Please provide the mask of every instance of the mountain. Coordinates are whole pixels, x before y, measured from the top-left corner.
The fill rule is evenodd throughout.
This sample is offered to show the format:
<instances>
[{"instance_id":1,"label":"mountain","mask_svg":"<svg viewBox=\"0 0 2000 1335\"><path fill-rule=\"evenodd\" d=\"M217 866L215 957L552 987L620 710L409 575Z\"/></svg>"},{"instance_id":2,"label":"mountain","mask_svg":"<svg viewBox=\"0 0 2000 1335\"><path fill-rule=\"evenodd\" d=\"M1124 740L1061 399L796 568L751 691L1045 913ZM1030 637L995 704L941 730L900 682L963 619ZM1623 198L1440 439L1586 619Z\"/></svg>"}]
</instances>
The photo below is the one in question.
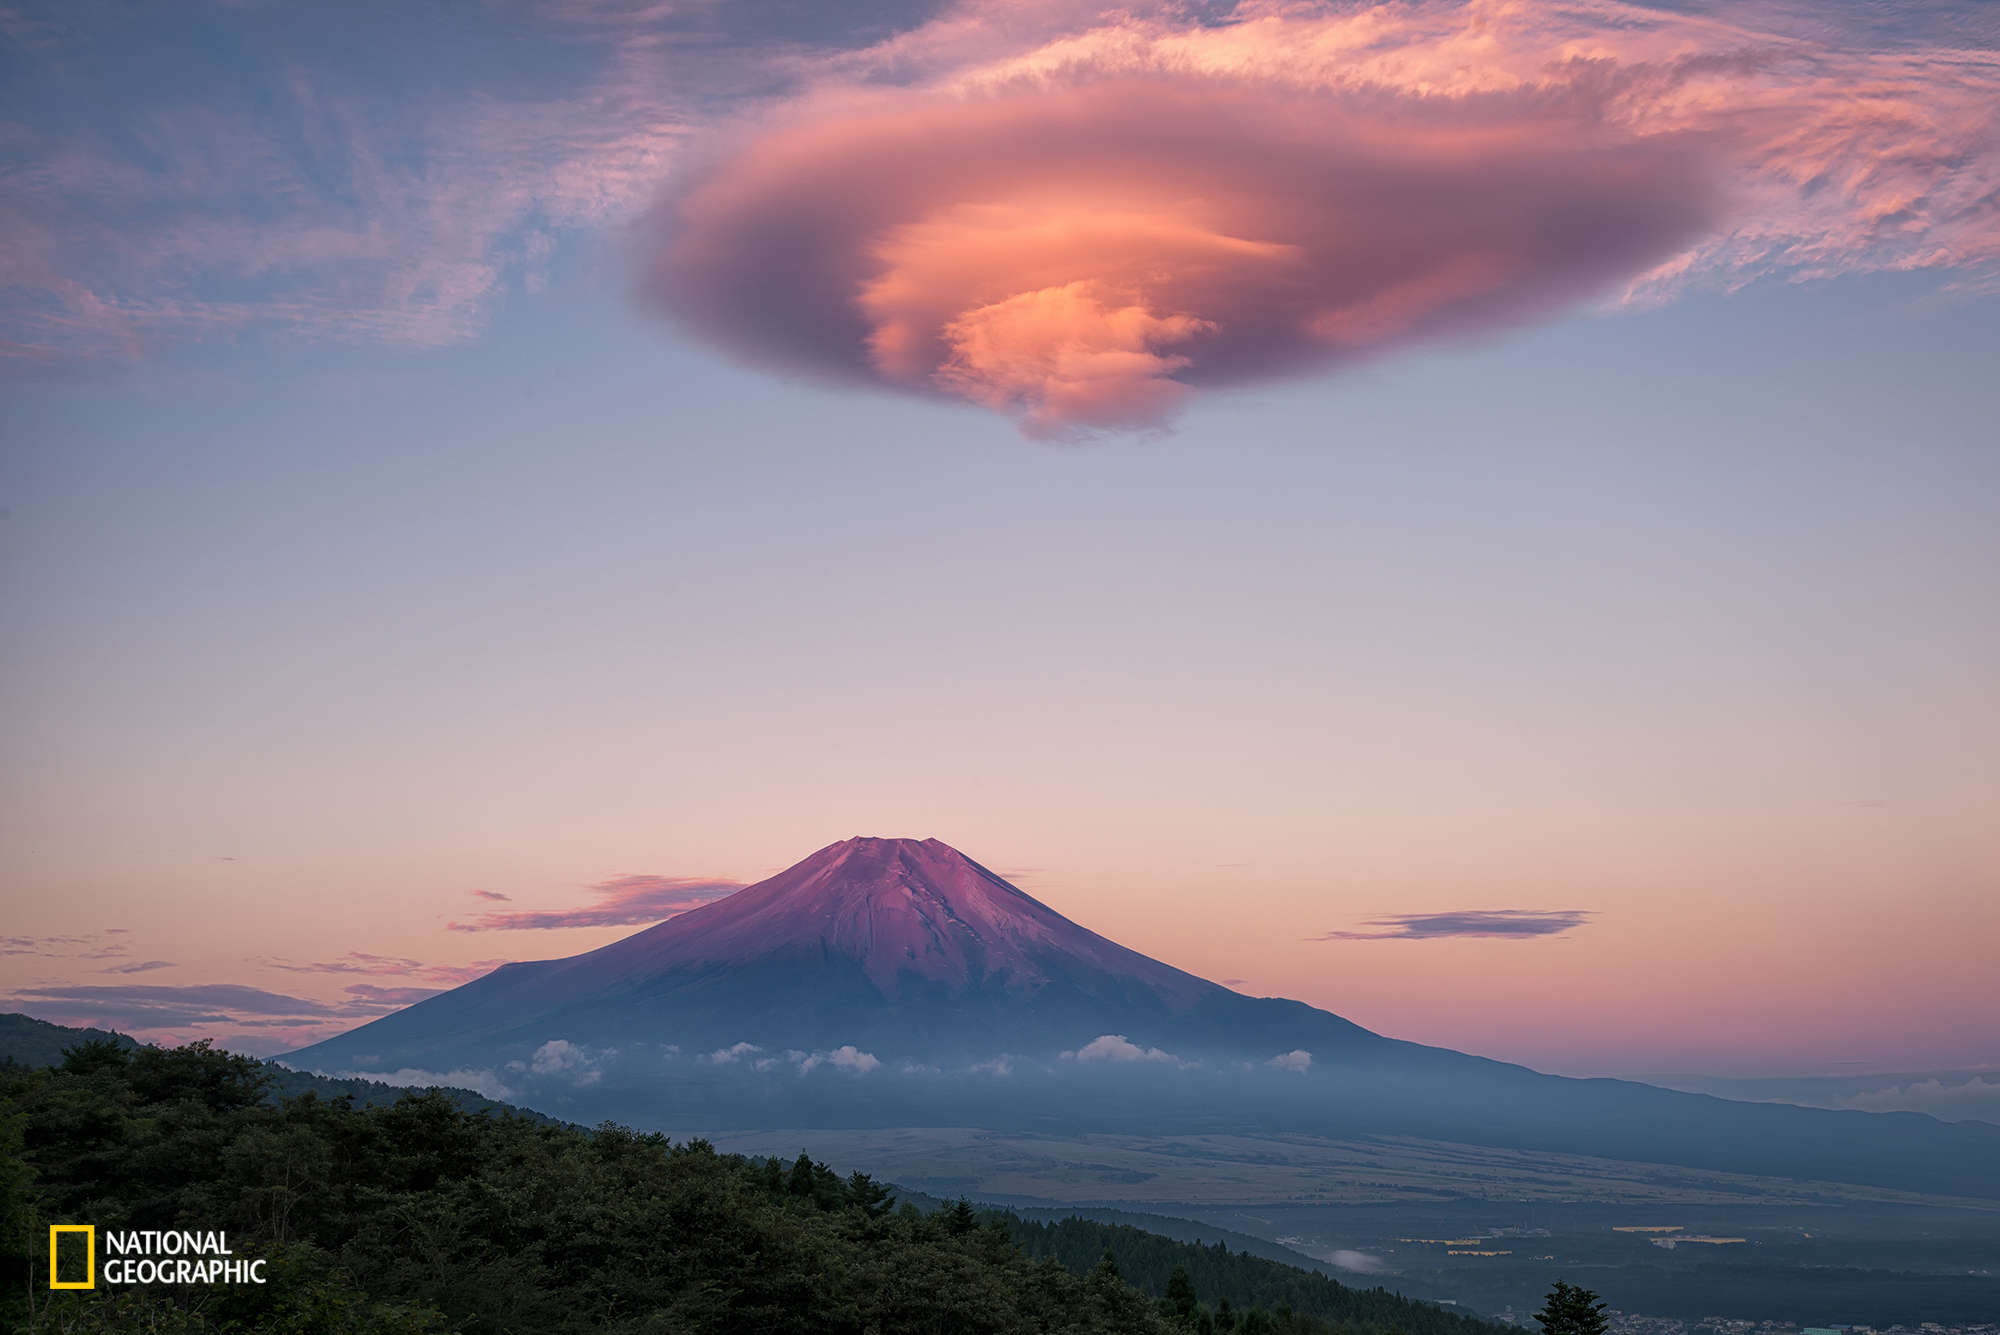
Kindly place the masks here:
<instances>
[{"instance_id":1,"label":"mountain","mask_svg":"<svg viewBox=\"0 0 2000 1335\"><path fill-rule=\"evenodd\" d=\"M319 1064L358 1059L421 1067L443 1054L483 1056L560 1035L571 1041L624 1041L643 1031L688 1048L728 1047L743 1041L771 1050L881 1045L902 1058L929 1060L965 1053L1075 1048L1104 1033L1172 1032L1200 1049L1230 1047L1260 1003L1114 943L1072 922L939 840L856 838L825 847L777 876L594 951L566 959L506 965L485 977L296 1054ZM1338 1018L1300 1006L1292 1038L1349 1044L1379 1043L1377 1036Z\"/></svg>"},{"instance_id":2,"label":"mountain","mask_svg":"<svg viewBox=\"0 0 2000 1335\"><path fill-rule=\"evenodd\" d=\"M516 964L285 1058L294 1066L344 1073L489 1070L527 1102L566 1117L612 1116L659 1127L1005 1126L1067 1131L1272 1130L1324 1135L1389 1134L2000 1198L2000 1126L1943 1123L1917 1114L1865 1114L1735 1102L1621 1081L1564 1079L1460 1053L1391 1039L1297 1001L1245 996L1137 953L1079 926L938 840L858 838L828 846L772 878L607 946L572 958Z\"/></svg>"}]
</instances>

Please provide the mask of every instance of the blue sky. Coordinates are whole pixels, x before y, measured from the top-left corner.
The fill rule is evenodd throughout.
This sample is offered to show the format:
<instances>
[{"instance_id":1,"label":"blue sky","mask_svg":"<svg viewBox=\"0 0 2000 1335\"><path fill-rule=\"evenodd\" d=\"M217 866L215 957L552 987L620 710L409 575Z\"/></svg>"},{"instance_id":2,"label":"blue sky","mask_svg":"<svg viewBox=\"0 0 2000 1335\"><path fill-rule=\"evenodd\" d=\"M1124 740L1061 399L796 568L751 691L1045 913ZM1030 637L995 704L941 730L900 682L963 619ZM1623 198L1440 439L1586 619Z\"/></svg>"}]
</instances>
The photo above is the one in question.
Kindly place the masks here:
<instances>
[{"instance_id":1,"label":"blue sky","mask_svg":"<svg viewBox=\"0 0 2000 1335\"><path fill-rule=\"evenodd\" d=\"M1567 1070L1807 1071L1996 1063L2000 717L2000 457L1994 449L1996 313L1976 257L1902 273L1857 259L1817 277L1714 253L1717 278L1396 344L1346 367L1192 394L1171 421L1064 443L1024 439L1011 412L895 384L826 384L735 360L636 296L660 200L744 112L921 15L852 38L773 27L648 44L579 5L562 27L451 24L416 41L382 14L310 32L289 12L198 10L85 40L16 37L7 57L16 205L5 338L24 347L0 408L0 594L10 625L0 711L10 754L0 838L19 949L0 960L9 989L116 984L110 970L160 960L147 985L270 987L319 1006L367 1002L342 973L282 969L356 950L421 962L432 986L481 961L567 954L629 929L455 934L479 890L558 907L621 875L752 880L848 834L940 836L1092 928L1193 971L1324 1005L1384 1031ZM1589 915L1546 939L1310 940L1394 915L1511 910ZM102 996L62 1018L131 1019ZM305 1007L278 1044L327 1032ZM922 61L960 39L928 24Z\"/></svg>"}]
</instances>

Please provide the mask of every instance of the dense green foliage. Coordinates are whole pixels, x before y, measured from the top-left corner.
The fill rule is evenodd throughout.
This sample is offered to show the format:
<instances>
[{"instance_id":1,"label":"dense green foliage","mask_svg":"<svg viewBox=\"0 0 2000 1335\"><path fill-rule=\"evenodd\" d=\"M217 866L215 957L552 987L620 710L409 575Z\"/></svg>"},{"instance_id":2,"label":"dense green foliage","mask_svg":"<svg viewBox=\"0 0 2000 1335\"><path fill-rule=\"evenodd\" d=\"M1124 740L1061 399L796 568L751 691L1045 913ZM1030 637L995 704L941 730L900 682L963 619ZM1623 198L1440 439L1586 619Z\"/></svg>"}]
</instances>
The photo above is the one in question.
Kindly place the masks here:
<instances>
[{"instance_id":1,"label":"dense green foliage","mask_svg":"<svg viewBox=\"0 0 2000 1335\"><path fill-rule=\"evenodd\" d=\"M708 1144L469 1109L436 1090L369 1107L309 1092L273 1101L268 1066L197 1045L167 1051L103 1042L76 1047L55 1070L0 1066L0 1219L9 1269L0 1320L38 1334L127 1331L374 1335L600 1332L1270 1332L1386 1335L1367 1294L1351 1315L1286 1294L1290 1306L1246 1309L1226 1293L1254 1294L1226 1254L1121 1229L1087 1266L1027 1254L1009 1232L1073 1241L1075 1232L977 1212L961 1202L926 1216L862 1174L842 1178L803 1154L791 1165L718 1154ZM48 1291L45 1225L86 1221L106 1229L224 1229L236 1254L269 1257L268 1284ZM1381 1311L1410 1335L1495 1329L1380 1295ZM1296 1271L1304 1294L1339 1287ZM1122 1277L1119 1254L1130 1258L1139 1287Z\"/></svg>"}]
</instances>

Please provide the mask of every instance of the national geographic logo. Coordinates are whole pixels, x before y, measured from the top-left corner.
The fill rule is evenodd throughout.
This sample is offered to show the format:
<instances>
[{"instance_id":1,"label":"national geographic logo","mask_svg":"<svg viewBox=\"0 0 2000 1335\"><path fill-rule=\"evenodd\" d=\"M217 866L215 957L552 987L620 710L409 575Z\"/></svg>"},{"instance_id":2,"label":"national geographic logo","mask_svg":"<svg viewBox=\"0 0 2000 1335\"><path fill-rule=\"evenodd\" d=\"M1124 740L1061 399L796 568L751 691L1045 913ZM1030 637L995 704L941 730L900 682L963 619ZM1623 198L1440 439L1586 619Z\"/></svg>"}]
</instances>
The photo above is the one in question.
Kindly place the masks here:
<instances>
[{"instance_id":1,"label":"national geographic logo","mask_svg":"<svg viewBox=\"0 0 2000 1335\"><path fill-rule=\"evenodd\" d=\"M93 1289L96 1284L96 1234L95 1225L49 1225L49 1286L51 1290L76 1289ZM82 1280L61 1280L60 1253L60 1241L66 1235L81 1235L86 1249Z\"/></svg>"},{"instance_id":2,"label":"national geographic logo","mask_svg":"<svg viewBox=\"0 0 2000 1335\"><path fill-rule=\"evenodd\" d=\"M49 1225L49 1289L56 1290L96 1289L100 1278L106 1286L165 1284L264 1284L265 1258L239 1258L234 1254L223 1231L139 1230L106 1231L105 1256L100 1275L96 1226L86 1224Z\"/></svg>"}]
</instances>

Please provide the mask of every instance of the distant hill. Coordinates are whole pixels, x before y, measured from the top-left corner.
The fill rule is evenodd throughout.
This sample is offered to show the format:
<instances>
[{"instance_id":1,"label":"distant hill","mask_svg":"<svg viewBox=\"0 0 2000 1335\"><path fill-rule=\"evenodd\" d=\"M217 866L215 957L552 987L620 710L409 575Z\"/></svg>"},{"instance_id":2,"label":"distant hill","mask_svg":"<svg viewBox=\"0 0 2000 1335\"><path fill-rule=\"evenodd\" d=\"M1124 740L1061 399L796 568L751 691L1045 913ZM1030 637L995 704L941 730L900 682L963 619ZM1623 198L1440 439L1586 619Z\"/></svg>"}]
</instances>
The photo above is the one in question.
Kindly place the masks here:
<instances>
[{"instance_id":1,"label":"distant hill","mask_svg":"<svg viewBox=\"0 0 2000 1335\"><path fill-rule=\"evenodd\" d=\"M58 1025L18 1013L0 1013L0 1063L11 1061L27 1067L49 1067L59 1065L66 1050L86 1042L111 1042L128 1048L139 1046L138 1040L121 1033L93 1028L75 1028Z\"/></svg>"},{"instance_id":2,"label":"distant hill","mask_svg":"<svg viewBox=\"0 0 2000 1335\"><path fill-rule=\"evenodd\" d=\"M652 1128L945 1127L1151 1135L1247 1129L1318 1136L1396 1135L1467 1144L2000 1199L2000 1127L1900 1113L1846 1112L1734 1101L1611 1079L1570 1080L1454 1051L1391 1039L1299 1001L1244 995L1152 959L1080 926L937 839L856 838L829 845L769 879L580 956L514 964L286 1057L291 1065L346 1074L404 1069L481 1071L516 1098L583 1122L612 1119Z\"/></svg>"}]
</instances>

